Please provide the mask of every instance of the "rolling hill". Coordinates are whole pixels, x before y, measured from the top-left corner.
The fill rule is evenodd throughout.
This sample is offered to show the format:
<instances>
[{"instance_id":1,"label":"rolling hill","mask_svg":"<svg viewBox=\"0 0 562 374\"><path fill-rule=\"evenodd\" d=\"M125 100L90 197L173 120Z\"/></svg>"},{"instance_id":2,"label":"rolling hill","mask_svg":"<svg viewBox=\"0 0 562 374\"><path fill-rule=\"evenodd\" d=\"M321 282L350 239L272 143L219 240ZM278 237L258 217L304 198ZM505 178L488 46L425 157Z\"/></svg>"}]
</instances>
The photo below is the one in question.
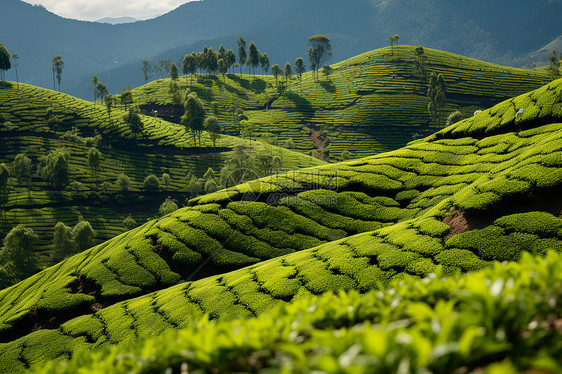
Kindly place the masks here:
<instances>
[{"instance_id":1,"label":"rolling hill","mask_svg":"<svg viewBox=\"0 0 562 374\"><path fill-rule=\"evenodd\" d=\"M333 39L335 63L368 50L384 46L389 35L400 34L405 43L446 50L483 60L506 64L530 65L527 54L542 47L561 34L558 19L554 16L562 10L561 2L548 0L476 1L415 0L407 3L397 0L355 0L351 3L337 0L308 1L286 0L274 2L263 0L209 0L190 2L169 13L152 20L120 25L112 25L66 19L50 13L40 6L33 6L18 0L4 0L1 8L6 20L0 24L1 43L21 58L20 77L24 82L48 88L52 87L51 60L54 55L62 55L66 62L63 77L63 90L73 95L85 98L89 97L89 80L95 73L115 93L128 84L136 86L143 84L140 59L154 60L163 58L175 61L194 50L200 50L205 44L217 47L221 44L234 49L236 39L241 36L255 41L260 49L267 52L273 63L284 64L306 54L306 40L311 35L322 33Z\"/></svg>"},{"instance_id":2,"label":"rolling hill","mask_svg":"<svg viewBox=\"0 0 562 374\"><path fill-rule=\"evenodd\" d=\"M450 53L426 48L427 72L443 73L447 87L447 104L438 124L432 121L427 110L427 83L420 80L413 70L414 47L398 46L392 50L388 47L366 53L333 65L334 72L328 77L322 76L315 82L311 72L303 74L301 82L295 75L284 93L278 93L275 79L270 76L235 75L186 77L179 80L180 87L195 92L209 107L214 100L220 105L219 116L229 134L238 135L240 130L233 122L231 106L242 108L252 124L256 136L273 134L281 141L291 139L299 152L312 153L326 146L316 138L324 130L330 143L325 149L332 160L342 160L345 151L348 157L357 158L393 150L403 146L415 137L427 136L445 126L447 115L459 109L466 118L477 110L486 109L502 101L540 87L551 80L546 72L513 68L487 63ZM178 122L183 112L181 105L174 105L169 89L170 79L161 79L132 90L136 102L148 113L157 110L169 120Z\"/></svg>"},{"instance_id":3,"label":"rolling hill","mask_svg":"<svg viewBox=\"0 0 562 374\"><path fill-rule=\"evenodd\" d=\"M80 349L90 350L114 344L125 344L197 323L203 314L220 321L258 316L278 305L336 290L379 290L393 280L424 277L436 272L444 276L496 266L493 261L519 260L525 251L537 254L562 250L561 190L562 186L562 79L541 88L509 100L397 150L339 164L316 167L273 176L193 199L188 206L72 257L0 293L0 371L21 371L53 359L60 360Z\"/></svg>"},{"instance_id":4,"label":"rolling hill","mask_svg":"<svg viewBox=\"0 0 562 374\"><path fill-rule=\"evenodd\" d=\"M220 137L215 149L206 133L202 138L202 147L194 147L192 136L182 126L148 116L141 117L145 127L144 136L133 135L123 119L125 111L114 107L110 117L104 107L61 93L24 84L2 83L0 89L0 135L3 141L0 150L0 163L11 164L17 154L24 153L33 161L34 170L29 193L26 184L12 180L6 201L1 206L6 211L0 221L0 237L4 238L11 228L21 223L33 228L39 235L40 266L50 265L53 226L59 221L72 226L81 217L90 222L97 233L97 243L102 242L126 231L122 220L130 214L141 224L156 215L159 206L168 195L178 199L180 203L191 193L188 189L190 175L200 178L212 167L217 173L234 147L251 142L229 136ZM80 183L63 189L54 188L35 173L39 158L62 146L69 152L69 180ZM280 155L284 168L308 167L323 164L320 160L281 148L261 144L271 155ZM144 177L151 174L161 177L164 172L170 175L170 183L159 191L151 192L142 189ZM97 149L102 153L100 167L94 172L88 165L87 154L92 146L92 137L101 136ZM123 193L116 190L114 183L121 172L130 177L130 188ZM72 128L78 128L78 136L64 136ZM48 116L55 118L58 122L49 124Z\"/></svg>"}]
</instances>

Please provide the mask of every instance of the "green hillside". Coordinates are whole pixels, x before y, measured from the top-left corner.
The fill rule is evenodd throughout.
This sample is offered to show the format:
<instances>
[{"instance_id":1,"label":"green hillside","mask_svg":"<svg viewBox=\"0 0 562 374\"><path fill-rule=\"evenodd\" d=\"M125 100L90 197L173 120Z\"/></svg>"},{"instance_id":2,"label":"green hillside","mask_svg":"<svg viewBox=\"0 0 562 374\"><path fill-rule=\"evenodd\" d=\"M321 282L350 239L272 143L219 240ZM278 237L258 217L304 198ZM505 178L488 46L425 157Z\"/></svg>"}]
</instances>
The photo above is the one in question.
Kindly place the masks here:
<instances>
[{"instance_id":1,"label":"green hillside","mask_svg":"<svg viewBox=\"0 0 562 374\"><path fill-rule=\"evenodd\" d=\"M125 112L118 107L114 108L109 116L104 106L92 103L53 91L20 83L19 91L14 83L2 83L0 87L0 135L2 139L0 150L0 162L9 166L18 153L25 153L35 165L29 194L26 185L15 180L10 181L7 199L0 208L7 211L0 221L0 237L4 238L12 227L21 223L33 228L39 235L40 264L46 265L52 244L52 233L54 225L60 220L68 225L75 224L80 215L91 223L97 234L98 243L104 241L126 231L122 222L130 213L141 224L157 214L158 207L169 194L183 203L185 196L190 196L188 175L192 174L201 178L210 167L219 172L225 158L235 146L248 143L241 139L229 136L219 138L216 149L205 132L202 138L203 148L194 147L192 137L182 126L148 116L142 116L145 128L143 136L134 136L123 119ZM69 153L69 181L81 182L76 188L72 186L62 189L54 188L35 173L39 158L60 147L64 147ZM271 154L280 156L285 169L322 165L322 161L289 150L263 145ZM170 184L162 187L160 192L142 191L143 178L153 173L160 178L164 172L171 176ZM95 175L88 164L87 154L96 135L102 136L97 148L102 154L101 164ZM121 172L130 177L131 185L128 192L120 193L115 190L114 183ZM75 127L79 130L79 137L64 137L65 133ZM52 114L46 114L50 107Z\"/></svg>"},{"instance_id":2,"label":"green hillside","mask_svg":"<svg viewBox=\"0 0 562 374\"><path fill-rule=\"evenodd\" d=\"M197 322L203 313L219 320L257 316L276 305L336 290L376 290L393 279L425 277L437 271L446 276L491 267L493 261L518 260L524 251L539 254L562 249L561 189L562 173L562 79L512 99L396 151L343 163L300 170L263 179L191 200L191 205L68 259L0 293L0 371L21 369L68 356L78 348L90 349L142 339Z\"/></svg>"},{"instance_id":3,"label":"green hillside","mask_svg":"<svg viewBox=\"0 0 562 374\"><path fill-rule=\"evenodd\" d=\"M556 303L544 303L546 299L559 300L562 295L562 256L551 252L546 259L525 256L521 263L497 264L487 270L445 280L439 277L427 278L422 282L412 278L392 283L382 292L357 293L341 291L336 295L330 293L282 305L248 320L213 321L203 318L191 326L127 346L115 346L95 352L88 351L78 352L71 361L60 364L51 362L32 371L36 373L83 373L180 372L187 367L192 372L291 372L295 371L333 373L414 372L449 373L460 372L502 374L531 373L556 373L562 371L559 358L562 353L559 330L536 327L551 325L552 315L558 315L560 308Z\"/></svg>"},{"instance_id":4,"label":"green hillside","mask_svg":"<svg viewBox=\"0 0 562 374\"><path fill-rule=\"evenodd\" d=\"M317 150L317 145L311 138L310 127L316 132L327 131L329 156L333 161L345 157L344 151L349 151L356 158L393 150L403 146L415 136L426 136L444 127L448 114L459 109L466 118L477 110L486 109L502 101L540 87L551 80L546 72L512 68L488 63L449 53L426 48L427 70L443 74L447 85L448 102L439 123L435 124L428 115L427 83L422 83L413 70L414 46L396 46L392 53L389 47L369 52L333 65L334 71L328 78L320 73L319 81L315 81L311 72L303 74L301 81L294 75L285 94L279 94L273 76L234 75L185 77L179 81L180 88L193 90L209 106L214 100L220 105L219 117L231 135L238 134L238 127L234 126L230 106L242 108L254 127L256 134L274 134L280 141L292 139L297 150L306 153ZM173 104L169 89L170 79L152 82L133 91L135 101L148 111L157 110L164 115L177 116L183 114L182 110Z\"/></svg>"}]
</instances>

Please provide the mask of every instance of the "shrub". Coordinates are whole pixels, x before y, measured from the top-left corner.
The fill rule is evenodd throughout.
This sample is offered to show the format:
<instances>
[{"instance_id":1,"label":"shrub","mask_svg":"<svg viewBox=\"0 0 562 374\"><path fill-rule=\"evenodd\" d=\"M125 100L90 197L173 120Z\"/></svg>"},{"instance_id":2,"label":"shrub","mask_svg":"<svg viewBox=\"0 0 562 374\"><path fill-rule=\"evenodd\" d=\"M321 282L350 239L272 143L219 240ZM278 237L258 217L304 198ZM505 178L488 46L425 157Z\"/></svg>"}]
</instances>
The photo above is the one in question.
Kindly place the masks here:
<instances>
[{"instance_id":1,"label":"shrub","mask_svg":"<svg viewBox=\"0 0 562 374\"><path fill-rule=\"evenodd\" d=\"M160 188L160 182L156 176L152 174L153 175L149 175L144 179L143 184L143 189L148 192L155 192L159 190Z\"/></svg>"}]
</instances>

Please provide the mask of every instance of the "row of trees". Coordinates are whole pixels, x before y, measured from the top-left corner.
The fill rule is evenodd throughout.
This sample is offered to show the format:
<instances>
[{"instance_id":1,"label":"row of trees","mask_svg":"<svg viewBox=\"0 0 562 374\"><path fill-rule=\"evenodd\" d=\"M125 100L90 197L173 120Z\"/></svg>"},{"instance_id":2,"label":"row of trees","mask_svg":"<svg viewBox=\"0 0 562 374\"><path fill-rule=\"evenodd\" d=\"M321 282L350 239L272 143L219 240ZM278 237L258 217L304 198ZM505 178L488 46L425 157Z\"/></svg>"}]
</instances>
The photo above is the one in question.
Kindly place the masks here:
<instances>
[{"instance_id":1,"label":"row of trees","mask_svg":"<svg viewBox=\"0 0 562 374\"><path fill-rule=\"evenodd\" d=\"M0 288L4 288L16 283L36 273L39 269L37 250L37 245L39 241L39 237L33 229L21 224L13 228L6 236L3 240L3 246L0 252ZM53 250L51 254L50 262L54 264L59 262L67 257L84 250L93 246L96 234L89 222L84 220L79 215L79 219L74 227L70 227L59 221L55 226L53 233Z\"/></svg>"},{"instance_id":2,"label":"row of trees","mask_svg":"<svg viewBox=\"0 0 562 374\"><path fill-rule=\"evenodd\" d=\"M19 91L19 84L18 67L20 63L18 54L14 54L10 55L4 44L0 44L0 81L5 81L5 75L6 71L10 70L12 66L15 68L17 86Z\"/></svg>"},{"instance_id":3,"label":"row of trees","mask_svg":"<svg viewBox=\"0 0 562 374\"><path fill-rule=\"evenodd\" d=\"M181 62L181 70L186 76L191 75L192 79L198 73L214 74L218 73L224 75L239 66L241 75L245 65L255 76L256 69L261 67L262 73L267 75L271 69L272 74L277 78L283 75L288 79L292 74L293 67L289 62L285 66L285 70L275 63L272 67L268 54L261 52L253 41L248 46L244 37L240 37L237 41L237 54L231 49L227 49L222 44L217 51L205 46L202 51L185 55ZM316 77L318 71L332 56L331 43L329 38L324 35L315 35L308 38L307 50L310 66ZM148 60L142 60L142 69L145 82L149 80L154 72L165 73L174 80L178 79L178 67L170 60L162 60L152 66ZM299 57L295 60L294 69L300 80L306 69L303 58Z\"/></svg>"}]
</instances>

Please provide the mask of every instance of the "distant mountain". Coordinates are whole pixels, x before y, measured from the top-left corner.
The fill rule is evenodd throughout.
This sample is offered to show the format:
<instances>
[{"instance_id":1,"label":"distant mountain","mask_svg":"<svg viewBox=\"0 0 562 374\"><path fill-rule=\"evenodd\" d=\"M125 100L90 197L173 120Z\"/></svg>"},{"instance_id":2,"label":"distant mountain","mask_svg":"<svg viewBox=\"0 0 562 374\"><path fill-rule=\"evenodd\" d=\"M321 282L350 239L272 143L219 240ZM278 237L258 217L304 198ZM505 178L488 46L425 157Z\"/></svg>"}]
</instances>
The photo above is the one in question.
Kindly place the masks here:
<instances>
[{"instance_id":1,"label":"distant mountain","mask_svg":"<svg viewBox=\"0 0 562 374\"><path fill-rule=\"evenodd\" d=\"M528 55L545 45L562 33L562 27L557 16L562 10L562 0L498 0L493 2L481 0L467 2L459 0L412 0L406 3L398 0L354 0L345 2L340 0L280 0L273 2L266 0L206 0L190 2L160 17L146 21L117 25L72 20L63 18L19 0L3 0L2 11L5 19L0 25L1 42L5 44L9 51L20 55L20 78L26 82L52 88L50 62L53 55L61 54L65 61L62 88L65 92L89 99L89 80L94 73L114 92L119 91L125 84L137 85L144 83L140 69L140 59L156 60L167 57L175 61L206 44L216 49L222 43L228 48L235 48L238 36L245 36L247 41L255 41L259 49L267 52L273 63L284 64L306 54L306 41L309 35L321 33L328 35L332 40L334 56L332 62L340 61L363 52L384 46L389 35L400 34L402 44L422 45L488 61L519 66L528 64Z\"/></svg>"},{"instance_id":2,"label":"distant mountain","mask_svg":"<svg viewBox=\"0 0 562 374\"><path fill-rule=\"evenodd\" d=\"M95 22L100 23L106 23L116 25L116 24L120 24L131 23L139 21L139 19L132 17L116 17L118 18L110 17L105 17L95 21Z\"/></svg>"}]
</instances>

